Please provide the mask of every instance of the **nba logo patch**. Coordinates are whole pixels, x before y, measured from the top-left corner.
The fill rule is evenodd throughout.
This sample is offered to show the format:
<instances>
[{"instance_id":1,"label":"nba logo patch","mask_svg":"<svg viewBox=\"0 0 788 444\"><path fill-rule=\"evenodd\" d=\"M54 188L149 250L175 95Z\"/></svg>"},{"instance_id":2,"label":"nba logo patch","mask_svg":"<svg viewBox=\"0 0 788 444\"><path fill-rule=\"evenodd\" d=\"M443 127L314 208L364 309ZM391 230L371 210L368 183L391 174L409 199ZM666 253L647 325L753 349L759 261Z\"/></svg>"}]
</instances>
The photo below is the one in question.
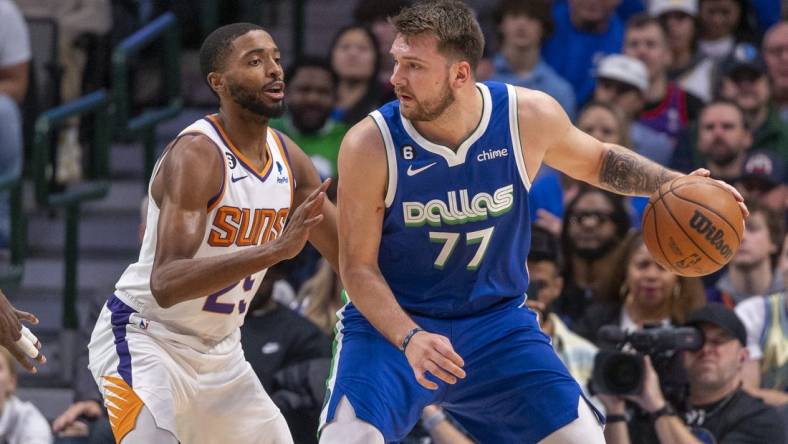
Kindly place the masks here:
<instances>
[{"instance_id":1,"label":"nba logo patch","mask_svg":"<svg viewBox=\"0 0 788 444\"><path fill-rule=\"evenodd\" d=\"M146 330L147 330L149 325L149 321L145 319L140 319L139 324L138 324L141 329Z\"/></svg>"}]
</instances>

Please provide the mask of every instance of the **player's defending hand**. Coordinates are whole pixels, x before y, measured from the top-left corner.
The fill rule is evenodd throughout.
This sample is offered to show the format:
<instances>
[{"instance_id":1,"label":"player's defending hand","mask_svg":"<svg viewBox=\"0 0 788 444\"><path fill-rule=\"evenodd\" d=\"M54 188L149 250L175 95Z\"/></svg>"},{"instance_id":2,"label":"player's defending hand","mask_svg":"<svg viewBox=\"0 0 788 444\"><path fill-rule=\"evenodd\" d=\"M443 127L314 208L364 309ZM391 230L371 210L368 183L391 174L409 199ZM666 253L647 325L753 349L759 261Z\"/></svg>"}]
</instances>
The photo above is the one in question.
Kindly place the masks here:
<instances>
[{"instance_id":1,"label":"player's defending hand","mask_svg":"<svg viewBox=\"0 0 788 444\"><path fill-rule=\"evenodd\" d=\"M405 354L418 382L427 389L434 390L438 389L438 385L425 377L426 370L439 379L449 384L455 384L458 378L464 378L466 375L462 367L464 363L463 359L454 351L449 339L443 336L424 331L420 331L413 336L405 350Z\"/></svg>"},{"instance_id":2,"label":"player's defending hand","mask_svg":"<svg viewBox=\"0 0 788 444\"><path fill-rule=\"evenodd\" d=\"M292 214L288 221L282 234L277 240L280 244L286 260L297 255L303 248L308 238L311 229L322 222L323 218L322 210L326 194L325 193L331 183L331 178L324 180L321 186L314 190Z\"/></svg>"},{"instance_id":3,"label":"player's defending hand","mask_svg":"<svg viewBox=\"0 0 788 444\"><path fill-rule=\"evenodd\" d=\"M40 364L47 362L44 356L40 351L41 343L29 329L19 322L23 320L34 325L38 323L38 319L32 314L15 309L7 299L1 289L0 292L0 344L8 350L22 366L32 373L37 373L33 363L28 358L33 359Z\"/></svg>"},{"instance_id":4,"label":"player's defending hand","mask_svg":"<svg viewBox=\"0 0 788 444\"><path fill-rule=\"evenodd\" d=\"M747 207L744 202L744 198L735 187L721 180L714 179L718 184L722 186L726 189L733 195L737 202L742 212L743 217L749 216L749 211ZM691 172L689 175L693 176L697 176L710 178L710 171L704 168L700 168Z\"/></svg>"}]
</instances>

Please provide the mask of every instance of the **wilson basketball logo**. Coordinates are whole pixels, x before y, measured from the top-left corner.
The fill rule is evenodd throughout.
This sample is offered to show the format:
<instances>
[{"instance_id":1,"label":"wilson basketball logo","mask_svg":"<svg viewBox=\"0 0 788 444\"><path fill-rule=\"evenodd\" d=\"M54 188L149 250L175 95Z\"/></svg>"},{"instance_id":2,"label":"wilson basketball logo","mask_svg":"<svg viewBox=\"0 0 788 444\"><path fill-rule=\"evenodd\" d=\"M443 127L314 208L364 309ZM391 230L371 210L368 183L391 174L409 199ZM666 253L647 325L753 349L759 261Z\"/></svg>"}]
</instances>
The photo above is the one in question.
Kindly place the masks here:
<instances>
[{"instance_id":1,"label":"wilson basketball logo","mask_svg":"<svg viewBox=\"0 0 788 444\"><path fill-rule=\"evenodd\" d=\"M693 214L690 220L690 227L700 234L704 235L706 240L726 259L730 259L732 255L732 250L729 245L724 242L725 233L720 227L716 227L703 213L696 209Z\"/></svg>"}]
</instances>

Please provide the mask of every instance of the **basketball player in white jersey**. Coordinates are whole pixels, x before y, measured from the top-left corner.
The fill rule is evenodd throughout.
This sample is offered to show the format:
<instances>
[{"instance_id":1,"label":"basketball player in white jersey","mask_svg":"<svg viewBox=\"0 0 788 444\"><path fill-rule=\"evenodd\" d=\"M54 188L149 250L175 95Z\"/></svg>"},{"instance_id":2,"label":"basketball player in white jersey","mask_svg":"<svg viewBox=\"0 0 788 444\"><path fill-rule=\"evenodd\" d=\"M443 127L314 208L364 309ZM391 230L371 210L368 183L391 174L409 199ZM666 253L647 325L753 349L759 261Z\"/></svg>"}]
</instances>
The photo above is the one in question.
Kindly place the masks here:
<instances>
[{"instance_id":1,"label":"basketball player in white jersey","mask_svg":"<svg viewBox=\"0 0 788 444\"><path fill-rule=\"evenodd\" d=\"M203 73L220 100L220 112L191 124L167 147L155 167L149 187L149 205L146 231L138 262L127 268L101 313L90 342L90 368L105 400L116 441L123 444L166 443L292 443L286 422L263 389L241 349L239 327L268 267L296 255L308 240L336 267L337 250L335 208L324 198L328 180L322 184L308 157L287 137L267 127L268 118L282 114L284 84L278 49L270 35L254 24L241 23L220 27L205 39L200 56Z\"/></svg>"}]
</instances>

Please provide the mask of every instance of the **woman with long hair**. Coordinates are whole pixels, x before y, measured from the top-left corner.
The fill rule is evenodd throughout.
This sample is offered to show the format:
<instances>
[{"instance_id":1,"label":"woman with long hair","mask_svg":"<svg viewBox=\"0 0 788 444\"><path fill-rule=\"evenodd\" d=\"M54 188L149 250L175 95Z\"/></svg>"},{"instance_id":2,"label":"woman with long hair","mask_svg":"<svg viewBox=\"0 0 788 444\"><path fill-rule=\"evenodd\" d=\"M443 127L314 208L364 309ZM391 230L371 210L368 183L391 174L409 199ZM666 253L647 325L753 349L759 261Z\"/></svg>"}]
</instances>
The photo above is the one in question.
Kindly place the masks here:
<instances>
[{"instance_id":1,"label":"woman with long hair","mask_svg":"<svg viewBox=\"0 0 788 444\"><path fill-rule=\"evenodd\" d=\"M665 269L657 263L643 242L642 234L638 231L633 231L625 238L616 266L606 276L600 286L600 291L606 296L605 301L592 304L575 327L576 332L596 343L598 329L605 325L614 324L625 330L632 331L641 329L647 325L681 325L689 312L704 305L706 300L701 279L679 276Z\"/></svg>"},{"instance_id":2,"label":"woman with long hair","mask_svg":"<svg viewBox=\"0 0 788 444\"><path fill-rule=\"evenodd\" d=\"M354 24L340 29L335 36L330 48L330 59L333 70L337 73L339 80L337 91L337 104L332 117L351 125L355 124L376 108L386 101L386 90L378 83L381 55L378 51L378 42L374 34L365 26Z\"/></svg>"}]
</instances>

